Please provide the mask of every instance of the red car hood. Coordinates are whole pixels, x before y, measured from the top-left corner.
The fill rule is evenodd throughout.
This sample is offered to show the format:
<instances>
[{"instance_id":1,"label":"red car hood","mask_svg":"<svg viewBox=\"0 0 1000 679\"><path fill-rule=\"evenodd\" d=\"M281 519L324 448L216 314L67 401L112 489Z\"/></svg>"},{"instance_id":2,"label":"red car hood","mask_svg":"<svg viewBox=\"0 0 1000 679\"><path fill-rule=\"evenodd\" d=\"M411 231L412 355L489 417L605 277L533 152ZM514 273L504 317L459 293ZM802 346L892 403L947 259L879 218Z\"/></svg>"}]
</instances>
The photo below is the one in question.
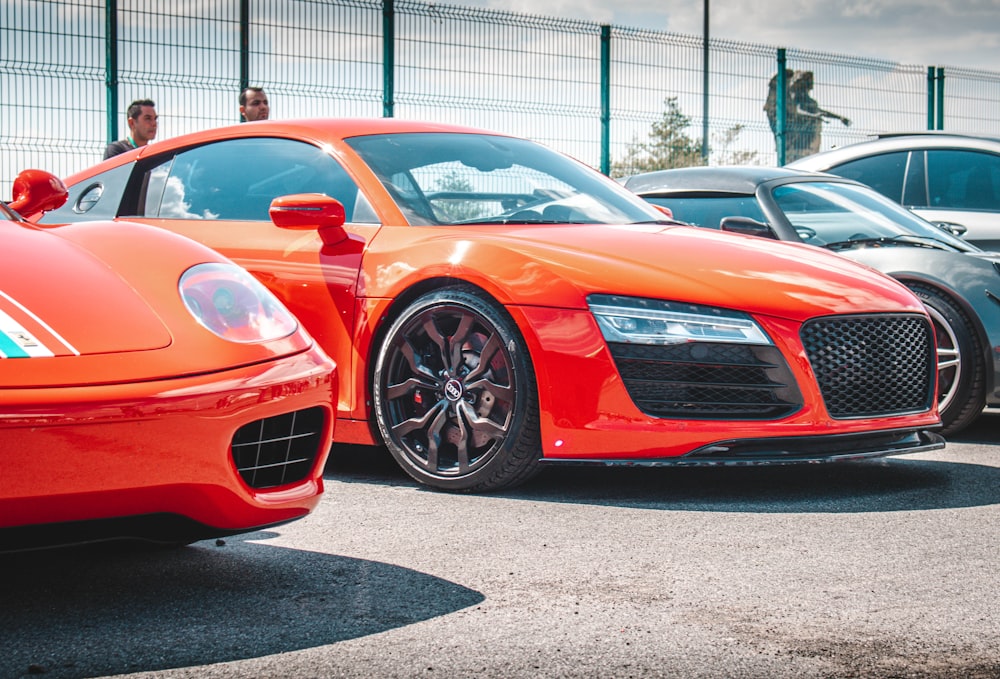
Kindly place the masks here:
<instances>
[{"instance_id":1,"label":"red car hood","mask_svg":"<svg viewBox=\"0 0 1000 679\"><path fill-rule=\"evenodd\" d=\"M652 225L615 226L582 225L531 226L521 229L477 225L469 230L412 227L382 230L367 267L369 271L395 271L400 260L412 264L412 277L451 276L467 279L491 291L503 303L586 309L586 295L594 292L670 300L746 311L799 322L829 314L899 312L925 313L922 305L905 286L875 270L820 248L693 227ZM374 276L364 282L369 296L392 296L397 289L416 282L405 276L402 281Z\"/></svg>"},{"instance_id":2,"label":"red car hood","mask_svg":"<svg viewBox=\"0 0 1000 679\"><path fill-rule=\"evenodd\" d=\"M7 356L30 357L84 355L157 349L170 345L171 336L164 324L142 298L105 263L75 244L46 232L7 222L0 222L3 246L0 253L0 352Z\"/></svg>"}]
</instances>

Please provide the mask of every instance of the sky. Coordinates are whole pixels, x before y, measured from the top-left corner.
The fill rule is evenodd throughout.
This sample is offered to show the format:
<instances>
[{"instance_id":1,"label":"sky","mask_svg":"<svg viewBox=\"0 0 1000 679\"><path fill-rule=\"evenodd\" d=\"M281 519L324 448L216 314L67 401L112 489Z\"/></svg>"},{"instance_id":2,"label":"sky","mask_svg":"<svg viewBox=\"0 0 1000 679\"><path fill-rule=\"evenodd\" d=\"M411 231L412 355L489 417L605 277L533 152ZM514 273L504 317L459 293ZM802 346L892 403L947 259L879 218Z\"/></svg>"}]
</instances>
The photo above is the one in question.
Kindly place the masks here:
<instances>
[{"instance_id":1,"label":"sky","mask_svg":"<svg viewBox=\"0 0 1000 679\"><path fill-rule=\"evenodd\" d=\"M1000 72L1000 0L707 0L709 8L709 38L878 59L912 65L965 67ZM480 7L551 17L578 19L597 23L699 36L703 34L705 1L691 0L445 0L445 4Z\"/></svg>"}]
</instances>

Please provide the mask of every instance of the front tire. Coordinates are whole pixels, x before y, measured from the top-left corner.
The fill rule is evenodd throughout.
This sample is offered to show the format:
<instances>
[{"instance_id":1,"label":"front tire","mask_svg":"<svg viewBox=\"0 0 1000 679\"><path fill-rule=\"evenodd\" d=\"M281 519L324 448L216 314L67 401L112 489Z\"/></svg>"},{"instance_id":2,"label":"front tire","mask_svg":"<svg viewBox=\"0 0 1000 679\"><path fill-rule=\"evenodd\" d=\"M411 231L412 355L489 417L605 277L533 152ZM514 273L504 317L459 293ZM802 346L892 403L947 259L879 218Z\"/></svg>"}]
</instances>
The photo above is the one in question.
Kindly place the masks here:
<instances>
[{"instance_id":1,"label":"front tire","mask_svg":"<svg viewBox=\"0 0 1000 679\"><path fill-rule=\"evenodd\" d=\"M938 382L938 405L945 435L953 434L968 426L979 416L985 406L985 366L979 339L971 320L951 298L929 286L914 284L908 286L924 304L932 318L937 344Z\"/></svg>"},{"instance_id":2,"label":"front tire","mask_svg":"<svg viewBox=\"0 0 1000 679\"><path fill-rule=\"evenodd\" d=\"M409 475L422 484L449 491L491 491L521 483L539 471L540 445L537 390L527 346L507 311L472 287L462 286L437 290L419 297L395 319L378 351L373 382L374 412L379 433L394 458Z\"/></svg>"}]
</instances>

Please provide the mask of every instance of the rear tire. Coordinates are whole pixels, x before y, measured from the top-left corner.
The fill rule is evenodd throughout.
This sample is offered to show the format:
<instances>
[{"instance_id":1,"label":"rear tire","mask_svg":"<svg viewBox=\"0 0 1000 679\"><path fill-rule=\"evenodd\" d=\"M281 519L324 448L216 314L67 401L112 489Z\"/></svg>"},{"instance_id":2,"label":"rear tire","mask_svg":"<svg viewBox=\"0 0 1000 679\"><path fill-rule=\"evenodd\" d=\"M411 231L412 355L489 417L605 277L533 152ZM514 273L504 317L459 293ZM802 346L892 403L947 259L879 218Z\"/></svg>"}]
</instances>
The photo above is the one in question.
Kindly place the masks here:
<instances>
[{"instance_id":1,"label":"rear tire","mask_svg":"<svg viewBox=\"0 0 1000 679\"><path fill-rule=\"evenodd\" d=\"M541 461L537 390L527 346L506 310L472 287L462 286L437 290L419 297L395 319L378 351L373 381L374 417L381 437L400 466L418 482L444 491L490 491L519 484L537 473Z\"/></svg>"}]
</instances>

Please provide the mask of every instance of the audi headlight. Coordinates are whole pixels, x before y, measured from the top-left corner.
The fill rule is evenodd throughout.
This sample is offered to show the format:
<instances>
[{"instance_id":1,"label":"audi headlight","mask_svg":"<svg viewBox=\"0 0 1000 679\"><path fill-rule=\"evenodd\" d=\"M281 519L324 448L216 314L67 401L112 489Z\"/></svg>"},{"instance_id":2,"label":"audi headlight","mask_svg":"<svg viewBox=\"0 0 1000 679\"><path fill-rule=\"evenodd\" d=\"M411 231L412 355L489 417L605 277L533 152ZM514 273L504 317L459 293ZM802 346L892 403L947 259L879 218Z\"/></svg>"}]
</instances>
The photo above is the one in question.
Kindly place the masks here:
<instances>
[{"instance_id":1,"label":"audi headlight","mask_svg":"<svg viewBox=\"0 0 1000 679\"><path fill-rule=\"evenodd\" d=\"M769 345L774 344L761 327L747 314L736 311L699 305L611 295L596 294L588 296L588 304L607 342L663 345L694 341Z\"/></svg>"},{"instance_id":2,"label":"audi headlight","mask_svg":"<svg viewBox=\"0 0 1000 679\"><path fill-rule=\"evenodd\" d=\"M249 273L236 265L224 263L203 263L190 268L180 277L179 290L186 307L199 323L223 339L239 343L253 343L278 339L292 334L298 327L296 319L272 293Z\"/></svg>"}]
</instances>

